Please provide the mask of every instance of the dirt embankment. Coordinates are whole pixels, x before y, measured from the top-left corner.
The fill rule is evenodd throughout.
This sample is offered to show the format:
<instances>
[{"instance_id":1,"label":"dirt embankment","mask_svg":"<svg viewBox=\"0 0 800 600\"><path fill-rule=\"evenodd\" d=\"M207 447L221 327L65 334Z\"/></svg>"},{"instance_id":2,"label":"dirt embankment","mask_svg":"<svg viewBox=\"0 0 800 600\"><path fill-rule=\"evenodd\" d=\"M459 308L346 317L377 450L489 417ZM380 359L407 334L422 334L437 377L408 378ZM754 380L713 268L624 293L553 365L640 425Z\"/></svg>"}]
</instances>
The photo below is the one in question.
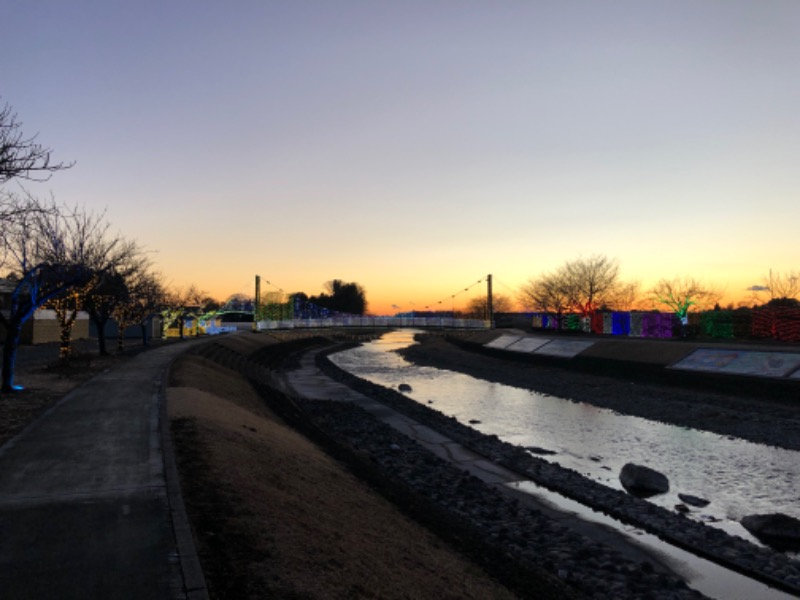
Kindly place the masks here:
<instances>
[{"instance_id":1,"label":"dirt embankment","mask_svg":"<svg viewBox=\"0 0 800 600\"><path fill-rule=\"evenodd\" d=\"M167 401L186 506L195 534L199 553L213 598L514 598L513 594L374 491L272 412L252 386L236 371L196 354L187 354L175 364L170 374ZM251 337L230 337L221 342L244 356L257 350Z\"/></svg>"},{"instance_id":2,"label":"dirt embankment","mask_svg":"<svg viewBox=\"0 0 800 600\"><path fill-rule=\"evenodd\" d=\"M699 429L793 450L800 450L800 397L759 393L759 387L769 386L769 382L745 386L738 393L713 391L715 378L711 378L701 386L670 385L664 377L657 383L648 381L649 368L642 367L642 373L635 373L636 365L626 365L630 377L612 376L583 372L570 368L570 361L538 363L517 361L511 352L506 360L486 353L477 345L451 342L439 336L419 336L420 343L399 352L408 360L415 363L461 372L482 379L594 405L627 414L681 426Z\"/></svg>"}]
</instances>

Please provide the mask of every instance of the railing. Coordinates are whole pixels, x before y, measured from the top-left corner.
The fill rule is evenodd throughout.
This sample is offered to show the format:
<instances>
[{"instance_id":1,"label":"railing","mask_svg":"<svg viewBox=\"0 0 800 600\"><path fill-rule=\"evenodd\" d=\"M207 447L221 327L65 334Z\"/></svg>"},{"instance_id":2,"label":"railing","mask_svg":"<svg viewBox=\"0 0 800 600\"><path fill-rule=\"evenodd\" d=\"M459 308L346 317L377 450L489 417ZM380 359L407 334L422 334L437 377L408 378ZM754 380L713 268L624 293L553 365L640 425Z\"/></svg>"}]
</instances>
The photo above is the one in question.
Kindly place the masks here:
<instances>
[{"instance_id":1,"label":"railing","mask_svg":"<svg viewBox=\"0 0 800 600\"><path fill-rule=\"evenodd\" d=\"M491 325L490 321L473 319L435 318L364 317L340 317L338 318L316 319L301 319L277 321L260 321L255 324L255 330L300 329L353 327L366 328L398 328L489 329Z\"/></svg>"}]
</instances>

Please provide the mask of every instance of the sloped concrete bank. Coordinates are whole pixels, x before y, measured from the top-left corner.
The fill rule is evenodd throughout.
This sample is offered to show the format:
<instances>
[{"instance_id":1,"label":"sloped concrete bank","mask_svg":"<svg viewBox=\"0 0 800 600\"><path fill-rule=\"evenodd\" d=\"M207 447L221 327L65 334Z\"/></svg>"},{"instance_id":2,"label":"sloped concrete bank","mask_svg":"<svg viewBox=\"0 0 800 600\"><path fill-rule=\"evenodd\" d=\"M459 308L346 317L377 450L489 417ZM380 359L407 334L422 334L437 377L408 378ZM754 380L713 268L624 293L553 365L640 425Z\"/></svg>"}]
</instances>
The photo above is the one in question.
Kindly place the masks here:
<instances>
[{"instance_id":1,"label":"sloped concrete bank","mask_svg":"<svg viewBox=\"0 0 800 600\"><path fill-rule=\"evenodd\" d=\"M550 463L493 436L486 436L436 411L409 399L400 393L367 382L339 369L326 358L326 354L343 348L337 348L317 355L317 365L330 376L422 423L496 462L545 487L625 522L648 531L673 544L790 593L800 595L800 564L779 553L756 545L619 491L607 488L571 470ZM659 597L656 590L663 589L663 597L675 597L680 588L670 588L661 576L634 570L626 573L618 582L621 587L610 590L603 587L601 580L608 575L605 568L617 562L606 550L583 548L581 542L569 537L566 532L548 529L546 537L533 534L533 538L545 537L554 547L562 549L552 564L563 565L564 575L583 592L591 595L593 588L604 590L597 597L621 597L623 587L629 591L625 597ZM424 470L411 467L411 471L418 472L415 487L438 498L438 475L429 481ZM485 486L477 506L492 507L496 501L490 488ZM503 525L507 536L512 536L523 521L507 517ZM518 537L503 540L511 552L521 546ZM466 497L445 502L447 506L458 506L466 504ZM405 472L402 466L387 464L392 472ZM489 536L499 533L488 526ZM642 587L652 586L648 593L642 593ZM533 552L543 552L548 556L546 549L538 548ZM595 564L597 555L602 557L599 565ZM370 447L371 454L378 451Z\"/></svg>"},{"instance_id":2,"label":"sloped concrete bank","mask_svg":"<svg viewBox=\"0 0 800 600\"><path fill-rule=\"evenodd\" d=\"M420 343L401 350L399 354L411 362L465 373L481 379L586 403L650 420L732 436L756 443L800 451L800 380L776 381L765 378L686 372L666 368L671 359L689 352L680 342L608 342L590 358L571 358L539 357L512 352L487 349L483 344L501 334L489 331L470 335L424 336L419 338Z\"/></svg>"}]
</instances>

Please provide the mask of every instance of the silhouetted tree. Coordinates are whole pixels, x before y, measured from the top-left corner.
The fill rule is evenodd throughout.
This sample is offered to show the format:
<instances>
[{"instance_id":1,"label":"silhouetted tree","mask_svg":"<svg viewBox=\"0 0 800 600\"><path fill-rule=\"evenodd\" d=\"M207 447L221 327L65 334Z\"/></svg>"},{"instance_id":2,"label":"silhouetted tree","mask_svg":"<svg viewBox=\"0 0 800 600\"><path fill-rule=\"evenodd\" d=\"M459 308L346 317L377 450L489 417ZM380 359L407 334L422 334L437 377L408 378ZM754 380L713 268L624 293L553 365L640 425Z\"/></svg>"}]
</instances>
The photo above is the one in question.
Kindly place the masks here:
<instances>
[{"instance_id":1,"label":"silhouetted tree","mask_svg":"<svg viewBox=\"0 0 800 600\"><path fill-rule=\"evenodd\" d=\"M2 373L2 391L7 392L14 390L14 373L16 354L23 325L31 318L36 310L73 287L85 284L91 276L87 263L88 251L85 238L75 234L82 216L80 211L60 210L52 203L39 205L33 210L20 212L4 223L1 232L6 261L13 283L9 304L5 311L0 312L0 320L5 330Z\"/></svg>"},{"instance_id":2,"label":"silhouetted tree","mask_svg":"<svg viewBox=\"0 0 800 600\"><path fill-rule=\"evenodd\" d=\"M31 180L47 180L53 172L73 166L62 162L56 163L51 162L51 149L40 144L36 140L37 135L27 136L22 132L21 125L10 106L6 103L0 111L0 185L16 178Z\"/></svg>"},{"instance_id":3,"label":"silhouetted tree","mask_svg":"<svg viewBox=\"0 0 800 600\"><path fill-rule=\"evenodd\" d=\"M609 303L619 288L619 268L618 261L601 255L596 255L587 259L577 259L566 263L561 271L563 277L567 279L566 288L571 296L571 304L584 316L591 315L600 305Z\"/></svg>"},{"instance_id":4,"label":"silhouetted tree","mask_svg":"<svg viewBox=\"0 0 800 600\"><path fill-rule=\"evenodd\" d=\"M800 275L795 271L790 271L786 273L774 272L770 270L768 275L764 279L764 285L760 287L761 291L767 292L769 297L770 301L780 299L797 299L800 294Z\"/></svg>"},{"instance_id":5,"label":"silhouetted tree","mask_svg":"<svg viewBox=\"0 0 800 600\"><path fill-rule=\"evenodd\" d=\"M650 291L653 303L666 305L673 313L684 321L691 306L711 306L718 301L721 294L694 278L690 277L676 277L671 279L662 279L657 282Z\"/></svg>"},{"instance_id":6,"label":"silhouetted tree","mask_svg":"<svg viewBox=\"0 0 800 600\"><path fill-rule=\"evenodd\" d=\"M530 279L520 287L520 303L528 309L554 314L559 330L564 315L571 307L573 294L570 288L570 280L563 272L563 267L553 272L544 274Z\"/></svg>"},{"instance_id":7,"label":"silhouetted tree","mask_svg":"<svg viewBox=\"0 0 800 600\"><path fill-rule=\"evenodd\" d=\"M135 242L129 241L117 235L109 235L110 224L104 219L104 213L98 214L82 211L72 219L68 234L78 244L82 247L86 267L90 276L84 284L71 288L67 294L55 298L48 305L55 310L61 330L60 358L67 359L71 352L71 333L78 311L85 308L96 325L97 309L102 300L98 298L89 301L96 287L103 283L104 279L108 274L115 273L125 278L134 272L143 269L147 263L144 253ZM117 298L106 294L99 294L113 303L123 300L124 294ZM99 344L105 353L104 331L98 331Z\"/></svg>"},{"instance_id":8,"label":"silhouetted tree","mask_svg":"<svg viewBox=\"0 0 800 600\"><path fill-rule=\"evenodd\" d=\"M488 298L485 296L480 296L471 299L467 304L464 315L466 318L488 320L491 318L488 312ZM513 300L507 296L500 294L493 294L492 299L492 307L494 313L512 312L514 308Z\"/></svg>"},{"instance_id":9,"label":"silhouetted tree","mask_svg":"<svg viewBox=\"0 0 800 600\"><path fill-rule=\"evenodd\" d=\"M98 352L102 355L108 354L106 340L106 328L113 315L117 305L128 301L128 289L126 284L125 277L122 273L111 270L98 274L98 282L84 300L83 307L96 327L98 338Z\"/></svg>"},{"instance_id":10,"label":"silhouetted tree","mask_svg":"<svg viewBox=\"0 0 800 600\"><path fill-rule=\"evenodd\" d=\"M180 339L184 339L185 323L191 319L197 319L209 312L218 309L219 303L209 296L207 292L200 290L195 284L191 284L186 290L174 290L163 295L164 300L160 312L162 319L162 334L166 336L166 330L174 323L178 325Z\"/></svg>"},{"instance_id":11,"label":"silhouetted tree","mask_svg":"<svg viewBox=\"0 0 800 600\"><path fill-rule=\"evenodd\" d=\"M782 297L780 298L774 298L769 301L765 304L766 307L787 308L800 308L800 300L793 298Z\"/></svg>"},{"instance_id":12,"label":"silhouetted tree","mask_svg":"<svg viewBox=\"0 0 800 600\"><path fill-rule=\"evenodd\" d=\"M230 296L224 301L220 309L226 311L246 312L253 311L254 305L254 299L250 296L241 293L237 293Z\"/></svg>"},{"instance_id":13,"label":"silhouetted tree","mask_svg":"<svg viewBox=\"0 0 800 600\"><path fill-rule=\"evenodd\" d=\"M326 291L318 296L313 296L309 298L309 302L330 310L342 313L356 315L363 315L367 309L366 292L358 283L352 282L345 282L339 279L336 279L326 282L325 287Z\"/></svg>"},{"instance_id":14,"label":"silhouetted tree","mask_svg":"<svg viewBox=\"0 0 800 600\"><path fill-rule=\"evenodd\" d=\"M143 345L147 345L146 323L149 318L156 314L162 303L164 292L159 276L144 268L130 273L125 280L126 290L124 296L124 302L117 303L112 311L112 316L116 320L118 328L118 351L124 350L125 331L129 326L136 325L140 327Z\"/></svg>"},{"instance_id":15,"label":"silhouetted tree","mask_svg":"<svg viewBox=\"0 0 800 600\"><path fill-rule=\"evenodd\" d=\"M641 284L640 281L620 282L618 286L605 297L605 307L613 310L626 311L634 310L639 304L642 296L641 289Z\"/></svg>"}]
</instances>

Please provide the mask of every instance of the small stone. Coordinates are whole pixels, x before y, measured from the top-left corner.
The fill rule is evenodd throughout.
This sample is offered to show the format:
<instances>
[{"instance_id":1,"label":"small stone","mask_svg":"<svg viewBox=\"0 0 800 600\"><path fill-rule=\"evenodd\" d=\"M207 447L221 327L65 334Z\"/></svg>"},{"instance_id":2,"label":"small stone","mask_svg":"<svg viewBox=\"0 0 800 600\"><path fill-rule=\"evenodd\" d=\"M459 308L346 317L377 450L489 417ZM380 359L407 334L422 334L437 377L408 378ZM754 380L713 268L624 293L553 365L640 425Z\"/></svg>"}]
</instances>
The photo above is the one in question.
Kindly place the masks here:
<instances>
[{"instance_id":1,"label":"small stone","mask_svg":"<svg viewBox=\"0 0 800 600\"><path fill-rule=\"evenodd\" d=\"M693 495L679 493L678 498L684 503L690 506L698 507L702 508L710 504L710 501Z\"/></svg>"}]
</instances>

